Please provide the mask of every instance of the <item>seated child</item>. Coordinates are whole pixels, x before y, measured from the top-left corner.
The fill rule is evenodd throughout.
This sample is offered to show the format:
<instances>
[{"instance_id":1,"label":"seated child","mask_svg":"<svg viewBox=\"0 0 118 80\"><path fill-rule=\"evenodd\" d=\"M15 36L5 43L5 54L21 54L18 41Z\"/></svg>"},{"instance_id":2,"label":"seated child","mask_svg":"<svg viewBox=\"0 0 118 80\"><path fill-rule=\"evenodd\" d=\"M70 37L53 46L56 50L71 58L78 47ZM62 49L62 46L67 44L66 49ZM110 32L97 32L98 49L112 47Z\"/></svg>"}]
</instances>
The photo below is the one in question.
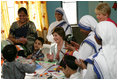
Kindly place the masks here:
<instances>
[{"instance_id":1,"label":"seated child","mask_svg":"<svg viewBox=\"0 0 118 80\"><path fill-rule=\"evenodd\" d=\"M36 39L34 43L33 50L32 52L34 52L27 57L27 58L36 59L37 60L41 60L41 62L44 58L44 55L41 50L42 46L43 48L44 39L40 37L36 38Z\"/></svg>"},{"instance_id":2,"label":"seated child","mask_svg":"<svg viewBox=\"0 0 118 80\"><path fill-rule=\"evenodd\" d=\"M76 58L74 56L68 55L64 55L63 59L62 60L59 65L63 68L61 69L67 78L74 79L81 79L82 77L82 75L77 71L78 67L78 66L75 62Z\"/></svg>"},{"instance_id":3,"label":"seated child","mask_svg":"<svg viewBox=\"0 0 118 80\"><path fill-rule=\"evenodd\" d=\"M7 45L3 48L2 53L3 56L5 60L2 67L2 77L6 79L24 79L25 77L25 73L33 73L34 72L36 68L36 64L35 63L33 64L23 64L17 61L15 61L15 59L17 55L17 50L15 46L11 44L12 45Z\"/></svg>"}]
</instances>

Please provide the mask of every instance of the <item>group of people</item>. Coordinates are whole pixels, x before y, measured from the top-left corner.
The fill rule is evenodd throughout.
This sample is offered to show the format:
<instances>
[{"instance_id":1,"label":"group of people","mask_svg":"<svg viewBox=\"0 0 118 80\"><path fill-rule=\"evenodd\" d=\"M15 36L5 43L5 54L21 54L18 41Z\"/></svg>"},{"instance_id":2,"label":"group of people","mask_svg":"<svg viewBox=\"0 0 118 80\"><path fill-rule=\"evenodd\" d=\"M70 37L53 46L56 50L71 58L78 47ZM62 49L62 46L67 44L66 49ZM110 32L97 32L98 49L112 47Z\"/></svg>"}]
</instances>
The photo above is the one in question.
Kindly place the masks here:
<instances>
[{"instance_id":1,"label":"group of people","mask_svg":"<svg viewBox=\"0 0 118 80\"><path fill-rule=\"evenodd\" d=\"M61 8L56 8L55 13L55 15L56 21L52 23L49 27L48 33L47 36L48 41L52 43L51 44L50 53L46 55L50 62L55 61L60 66L56 69L58 70L62 70L65 75L67 78L76 79L116 79L117 77L117 28L117 24L112 20L110 18L111 9L107 3L102 3L97 6L95 10L96 16L99 22L98 22L90 15L86 15L82 17L79 21L78 26L79 27L81 32L87 36L80 45L77 43L72 31L72 29L70 25L67 20L66 16L63 9ZM2 52L3 56L6 60L6 61L3 65L3 78L24 78L26 72L32 72L36 69L32 68L37 66L33 64L31 68L31 65L28 69L24 69L26 68L26 66L16 62L15 59L18 54L17 50L15 46L14 45L19 45L20 45L25 48L24 49L24 54L21 56L25 57L29 59L38 60L44 60L44 55L41 51L42 46L43 48L44 39L40 37L37 36L36 28L33 22L29 21L27 11L26 9L22 7L18 11L19 20L13 23L10 29L9 37L8 38L15 43L12 45L8 45L3 48ZM9 75L8 76L8 71L10 74L13 68L14 70L15 68L13 76ZM23 77L16 77L15 73L19 73L24 75L20 75ZM5 69L7 68L11 69L11 70ZM22 66L22 70L20 70L21 68ZM21 54L20 52L19 55L21 55Z\"/></svg>"},{"instance_id":2,"label":"group of people","mask_svg":"<svg viewBox=\"0 0 118 80\"><path fill-rule=\"evenodd\" d=\"M58 70L62 70L67 78L74 78L95 79L100 79L109 78L107 79L113 78L111 79L117 78L117 71L114 70L117 70L117 57L114 55L117 55L117 28L116 30L117 25L114 21L110 19L110 15L111 11L110 6L106 3L102 3L98 5L95 10L96 16L98 20L98 22L90 15L86 15L81 18L78 25L80 29L81 32L87 36L79 46L74 38L74 35L71 33L68 34L65 29L66 28L67 28L68 23L66 19L62 19L62 20L57 19L56 15L57 11L60 15L65 17L64 13L61 9L57 8L55 11L55 16L57 21L53 22L51 25L51 26L55 24L56 24L54 28L49 26L49 29L47 39L53 43L52 41L56 41L55 42L55 44L52 44L51 51L51 53L47 55L50 61L58 61L58 64L62 67L60 68L59 66ZM58 23L62 21L65 20L67 23L67 25L60 25L63 23ZM78 66L80 70L78 72ZM72 32L71 29L70 27L70 31ZM111 59L110 61L108 60ZM50 38L49 36L50 34ZM65 35L65 39L64 37Z\"/></svg>"}]
</instances>

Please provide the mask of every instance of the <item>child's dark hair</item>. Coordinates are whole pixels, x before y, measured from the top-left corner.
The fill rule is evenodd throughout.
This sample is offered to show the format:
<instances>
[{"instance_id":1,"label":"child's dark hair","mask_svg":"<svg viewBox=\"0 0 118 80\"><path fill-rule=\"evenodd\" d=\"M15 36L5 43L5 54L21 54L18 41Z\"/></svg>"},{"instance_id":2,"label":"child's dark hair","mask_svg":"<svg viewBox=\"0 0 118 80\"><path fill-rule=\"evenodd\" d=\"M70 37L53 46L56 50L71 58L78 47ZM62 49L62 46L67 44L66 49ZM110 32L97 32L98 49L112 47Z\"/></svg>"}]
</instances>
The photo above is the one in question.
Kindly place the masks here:
<instances>
[{"instance_id":1,"label":"child's dark hair","mask_svg":"<svg viewBox=\"0 0 118 80\"><path fill-rule=\"evenodd\" d=\"M2 52L3 56L7 61L11 62L15 60L17 52L17 50L15 46L15 45L10 44L12 45L7 45L3 48Z\"/></svg>"},{"instance_id":2,"label":"child's dark hair","mask_svg":"<svg viewBox=\"0 0 118 80\"><path fill-rule=\"evenodd\" d=\"M27 16L28 14L26 8L22 7L20 9L19 7L18 14L23 11Z\"/></svg>"},{"instance_id":3,"label":"child's dark hair","mask_svg":"<svg viewBox=\"0 0 118 80\"><path fill-rule=\"evenodd\" d=\"M67 44L71 44L70 41L72 41L76 42L76 41L75 37L71 34L69 34L65 37L65 41L69 43Z\"/></svg>"},{"instance_id":4,"label":"child's dark hair","mask_svg":"<svg viewBox=\"0 0 118 80\"><path fill-rule=\"evenodd\" d=\"M66 65L72 69L73 70L77 70L78 67L76 63L75 64L75 59L77 59L73 56L69 55L64 55L64 56L59 65L63 67L64 68L66 68Z\"/></svg>"},{"instance_id":5,"label":"child's dark hair","mask_svg":"<svg viewBox=\"0 0 118 80\"><path fill-rule=\"evenodd\" d=\"M36 41L37 40L41 41L42 45L44 44L44 39L42 37L38 37L34 40Z\"/></svg>"}]
</instances>

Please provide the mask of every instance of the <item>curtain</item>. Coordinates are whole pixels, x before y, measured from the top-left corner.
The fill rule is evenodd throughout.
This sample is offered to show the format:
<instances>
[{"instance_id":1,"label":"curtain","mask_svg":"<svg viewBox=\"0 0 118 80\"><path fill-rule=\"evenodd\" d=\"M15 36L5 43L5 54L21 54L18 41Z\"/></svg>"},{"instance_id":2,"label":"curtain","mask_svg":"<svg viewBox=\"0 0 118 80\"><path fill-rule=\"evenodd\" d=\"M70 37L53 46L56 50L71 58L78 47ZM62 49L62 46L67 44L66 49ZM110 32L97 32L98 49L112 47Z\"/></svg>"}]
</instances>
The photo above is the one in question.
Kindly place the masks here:
<instances>
[{"instance_id":1,"label":"curtain","mask_svg":"<svg viewBox=\"0 0 118 80\"><path fill-rule=\"evenodd\" d=\"M38 36L43 37L46 42L46 37L49 24L48 23L48 18L47 14L46 1L14 1L14 21L17 21L18 19L18 9L21 7L25 7L27 9L29 17L29 20L33 21L35 23L37 30ZM2 18L6 19L3 21L7 22L5 21L7 20L9 24L9 17L7 9L8 10L8 8L6 9L5 10L4 7L6 8L7 6L7 4L3 3L5 4L1 5L3 9L2 10L2 16L5 16ZM10 23L9 26L9 27L5 29L6 31L8 33L10 25ZM7 33L5 38L6 39L8 35ZM1 1L2 3L5 1ZM5 2L7 3L6 0ZM8 14L3 14L6 13ZM5 24L4 27L5 28Z\"/></svg>"},{"instance_id":2,"label":"curtain","mask_svg":"<svg viewBox=\"0 0 118 80\"><path fill-rule=\"evenodd\" d=\"M1 40L5 40L8 36L10 27L9 15L8 12L7 1L1 1Z\"/></svg>"}]
</instances>

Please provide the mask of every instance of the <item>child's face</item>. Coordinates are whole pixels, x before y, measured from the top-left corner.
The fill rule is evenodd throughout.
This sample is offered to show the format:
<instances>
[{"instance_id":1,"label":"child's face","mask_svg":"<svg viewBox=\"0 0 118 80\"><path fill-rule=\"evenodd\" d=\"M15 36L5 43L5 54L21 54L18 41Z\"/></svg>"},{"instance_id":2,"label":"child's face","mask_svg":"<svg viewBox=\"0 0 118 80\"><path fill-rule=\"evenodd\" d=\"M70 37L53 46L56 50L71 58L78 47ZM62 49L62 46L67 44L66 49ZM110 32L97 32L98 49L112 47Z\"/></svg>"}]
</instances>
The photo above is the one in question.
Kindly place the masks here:
<instances>
[{"instance_id":1,"label":"child's face","mask_svg":"<svg viewBox=\"0 0 118 80\"><path fill-rule=\"evenodd\" d=\"M66 64L66 68L62 68L62 70L66 77L69 78L70 76L69 68Z\"/></svg>"},{"instance_id":2,"label":"child's face","mask_svg":"<svg viewBox=\"0 0 118 80\"><path fill-rule=\"evenodd\" d=\"M36 40L34 43L34 50L40 50L38 49L42 48L42 44L40 40Z\"/></svg>"},{"instance_id":3,"label":"child's face","mask_svg":"<svg viewBox=\"0 0 118 80\"><path fill-rule=\"evenodd\" d=\"M103 13L97 12L96 13L96 18L97 18L99 22L104 21L106 21L108 17L107 13L106 15L101 14Z\"/></svg>"}]
</instances>

